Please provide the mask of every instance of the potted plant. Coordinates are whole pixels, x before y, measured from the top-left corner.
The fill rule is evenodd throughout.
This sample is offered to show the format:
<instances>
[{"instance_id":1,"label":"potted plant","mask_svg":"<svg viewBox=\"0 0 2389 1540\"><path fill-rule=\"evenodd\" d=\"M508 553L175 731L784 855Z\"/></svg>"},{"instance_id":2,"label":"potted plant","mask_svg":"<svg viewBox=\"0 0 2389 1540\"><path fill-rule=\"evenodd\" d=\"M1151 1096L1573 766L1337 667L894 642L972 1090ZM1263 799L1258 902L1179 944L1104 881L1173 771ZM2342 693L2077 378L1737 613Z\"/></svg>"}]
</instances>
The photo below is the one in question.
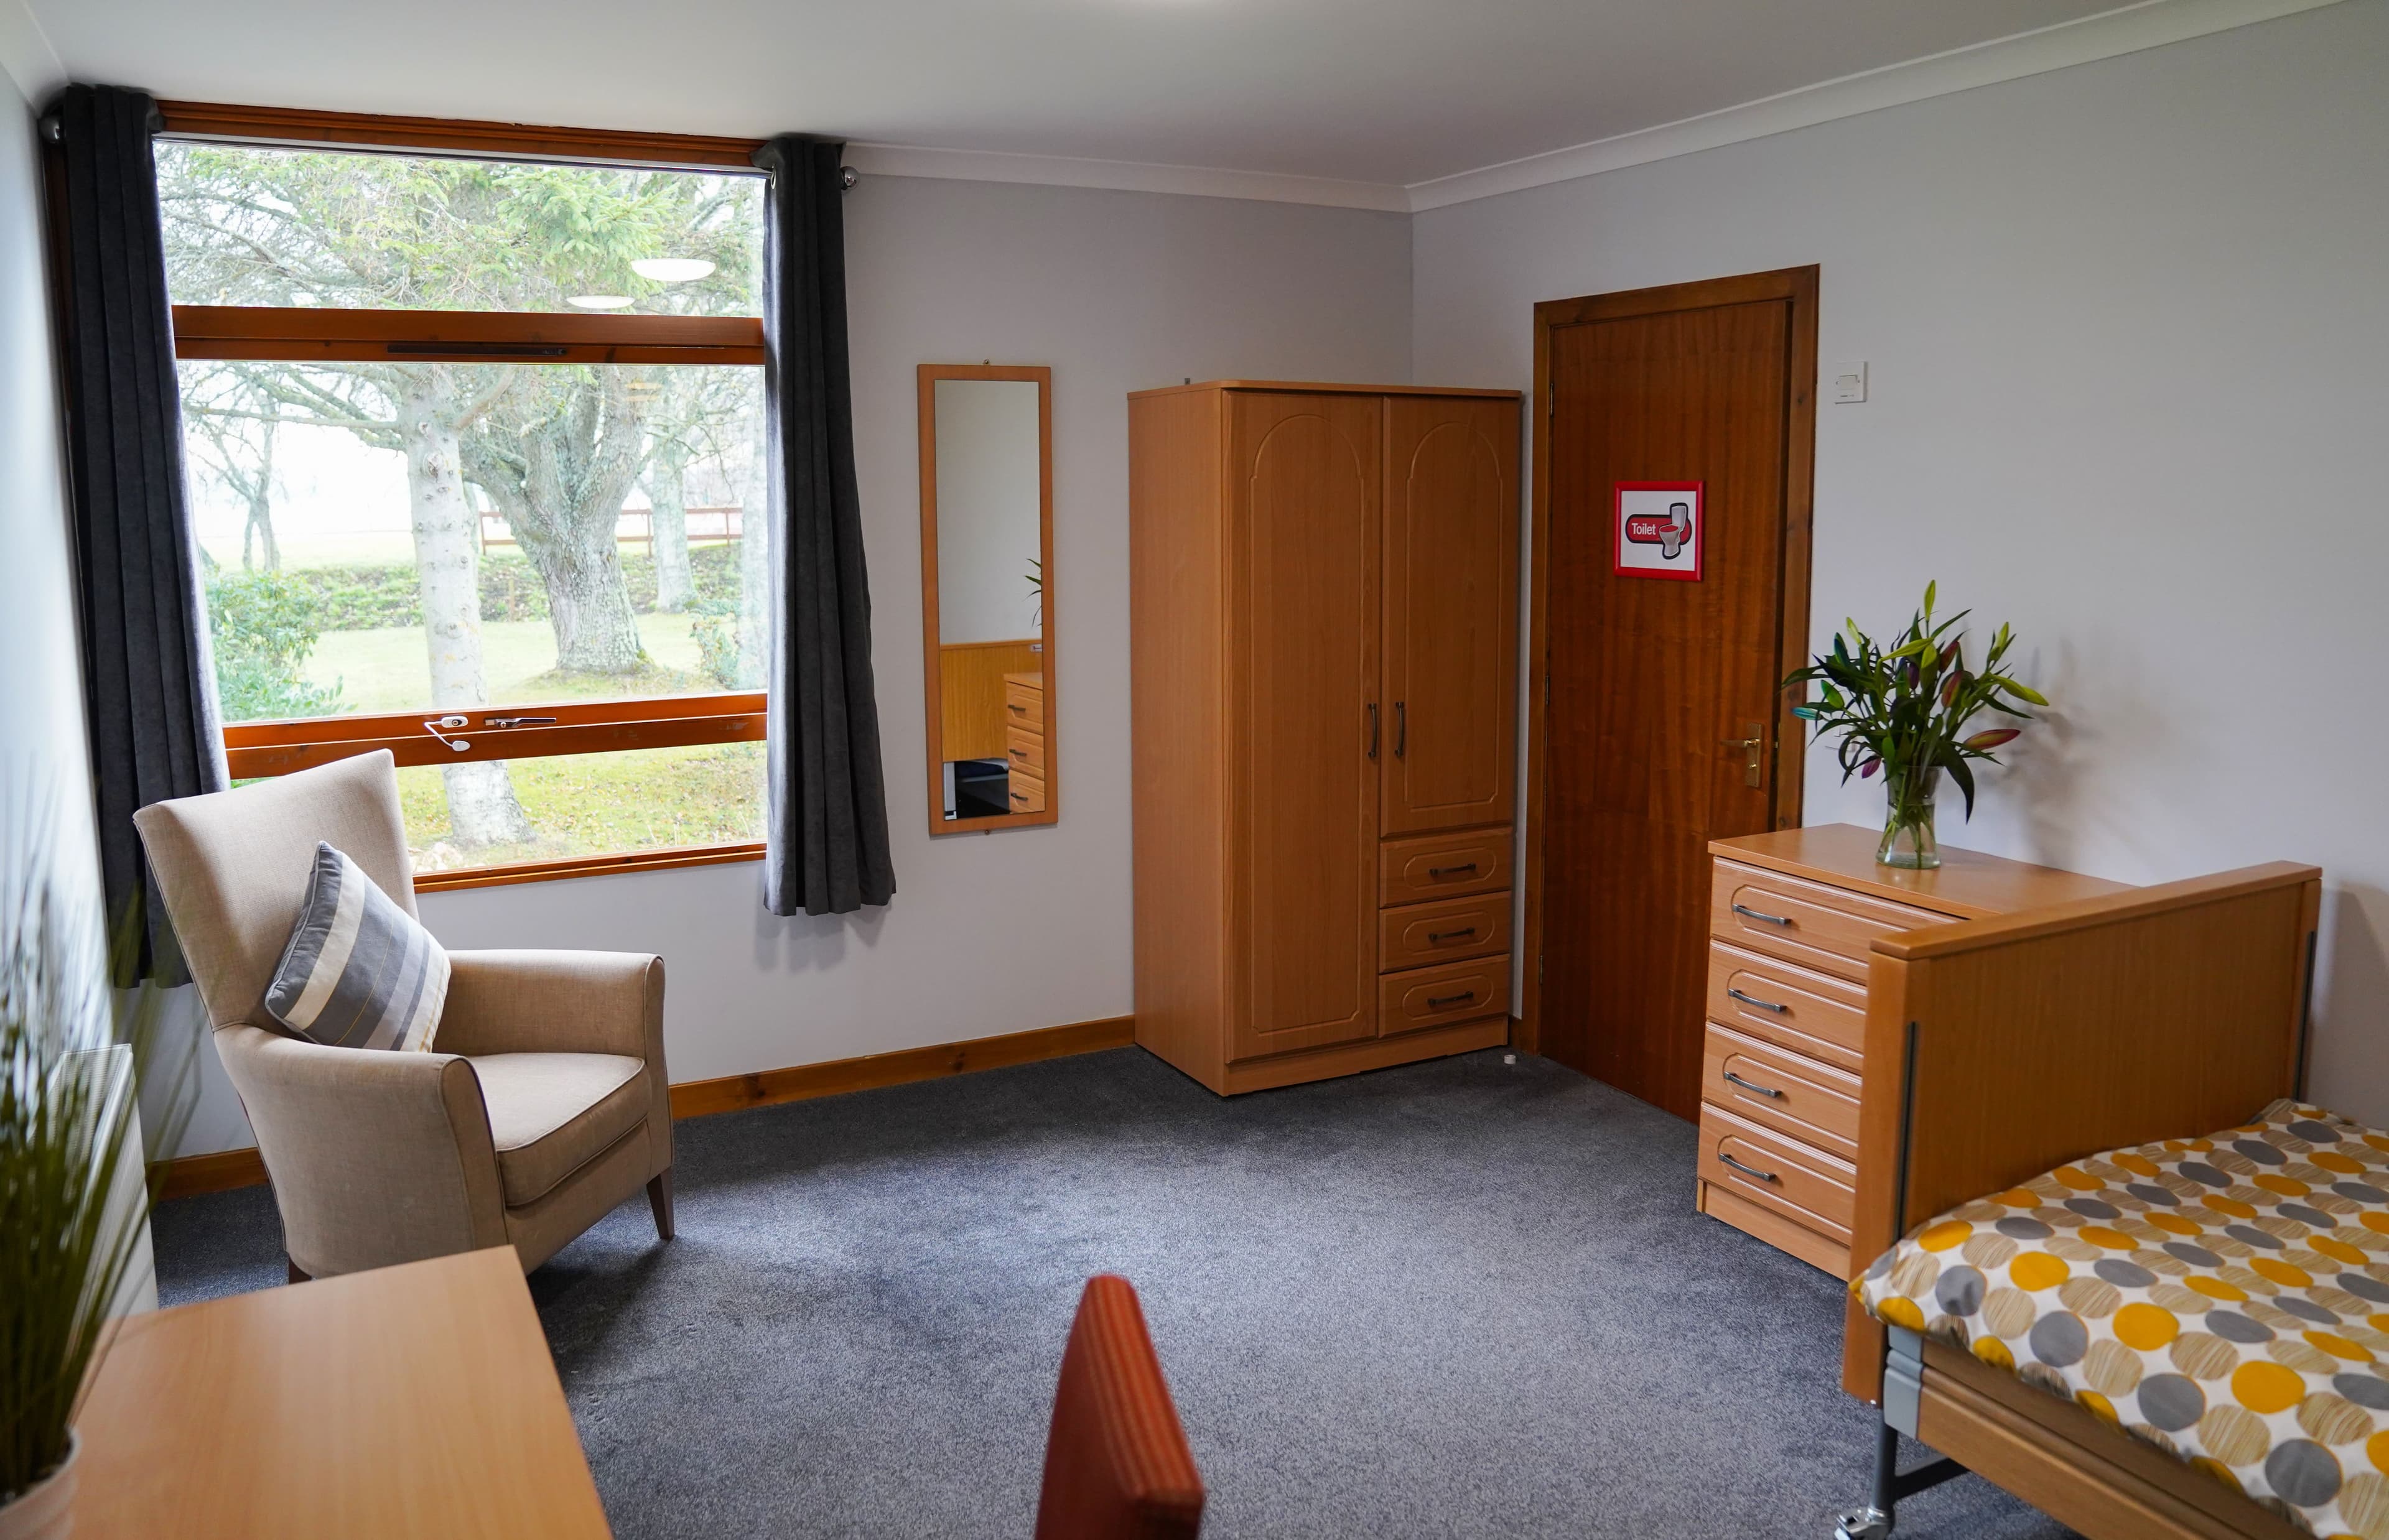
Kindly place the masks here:
<instances>
[{"instance_id":1,"label":"potted plant","mask_svg":"<svg viewBox=\"0 0 2389 1540\"><path fill-rule=\"evenodd\" d=\"M136 1279L131 1270L143 1251L152 1194L140 1139L136 1088L160 1045L157 992L145 985L120 1017L95 913L86 920L62 900L50 880L45 846L0 872L0 1540L63 1540L71 1525L76 1458L75 1418ZM165 1099L165 1148L189 1108L188 1056L185 1056Z\"/></svg>"},{"instance_id":2,"label":"potted plant","mask_svg":"<svg viewBox=\"0 0 2389 1540\"><path fill-rule=\"evenodd\" d=\"M1935 825L1935 792L1944 771L1957 783L1970 820L1976 789L1969 760L1998 762L1994 750L2018 737L2022 728L2003 725L1967 734L1966 724L1986 709L2020 720L2033 719L2024 705L2047 706L2045 697L2001 670L2013 640L2010 626L2000 626L1977 668L1967 668L1961 627L1970 611L1935 622L1934 612L1937 585L1929 583L1920 610L1888 645L1878 644L1849 619L1828 653L1786 678L1784 688L1801 688L1803 701L1794 714L1816 724L1820 736L1839 732L1843 779L1884 777L1888 810L1876 860L1894 868L1928 869L1940 865ZM1807 684L1821 686L1816 700L1807 700Z\"/></svg>"}]
</instances>

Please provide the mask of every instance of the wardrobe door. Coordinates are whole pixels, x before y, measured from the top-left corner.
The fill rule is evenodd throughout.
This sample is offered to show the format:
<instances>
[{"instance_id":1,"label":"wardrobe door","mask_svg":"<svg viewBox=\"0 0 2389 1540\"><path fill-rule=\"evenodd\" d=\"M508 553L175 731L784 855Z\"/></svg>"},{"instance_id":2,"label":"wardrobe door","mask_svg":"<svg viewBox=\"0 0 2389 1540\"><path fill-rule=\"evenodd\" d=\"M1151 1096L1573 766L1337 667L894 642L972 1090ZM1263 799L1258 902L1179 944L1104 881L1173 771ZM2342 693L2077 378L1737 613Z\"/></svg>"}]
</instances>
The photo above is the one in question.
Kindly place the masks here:
<instances>
[{"instance_id":1,"label":"wardrobe door","mask_svg":"<svg viewBox=\"0 0 2389 1540\"><path fill-rule=\"evenodd\" d=\"M1378 780L1372 752L1383 753L1385 726L1377 706L1381 401L1374 397L1236 392L1232 396L1229 465L1233 762L1232 836L1237 883L1230 918L1236 967L1232 1057L1245 1058L1373 1037L1376 1030L1376 860Z\"/></svg>"},{"instance_id":2,"label":"wardrobe door","mask_svg":"<svg viewBox=\"0 0 2389 1540\"><path fill-rule=\"evenodd\" d=\"M1514 400L1407 396L1388 398L1384 534L1384 685L1388 737L1383 759L1382 832L1391 834L1508 822L1514 814L1514 736L1519 408Z\"/></svg>"}]
</instances>

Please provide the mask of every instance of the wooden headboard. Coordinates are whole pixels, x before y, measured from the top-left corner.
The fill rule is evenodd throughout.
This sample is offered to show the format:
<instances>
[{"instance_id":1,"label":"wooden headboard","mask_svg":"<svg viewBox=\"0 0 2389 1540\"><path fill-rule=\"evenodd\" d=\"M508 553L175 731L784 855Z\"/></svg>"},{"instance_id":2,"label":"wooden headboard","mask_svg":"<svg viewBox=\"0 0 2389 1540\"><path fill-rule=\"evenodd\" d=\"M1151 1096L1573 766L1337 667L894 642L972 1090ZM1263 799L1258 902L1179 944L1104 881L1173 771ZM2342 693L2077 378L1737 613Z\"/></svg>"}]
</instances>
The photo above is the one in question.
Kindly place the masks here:
<instances>
[{"instance_id":1,"label":"wooden headboard","mask_svg":"<svg viewBox=\"0 0 2389 1540\"><path fill-rule=\"evenodd\" d=\"M2302 1075L2320 871L2284 861L1987 920L1910 931L1873 942L1852 1262L1862 1268L1916 1223L2101 1150L2209 1133L2248 1118L2275 1098L2296 1094ZM1846 1340L1844 1387L1870 1401L1880 1395L1882 1329L1852 1305Z\"/></svg>"}]
</instances>

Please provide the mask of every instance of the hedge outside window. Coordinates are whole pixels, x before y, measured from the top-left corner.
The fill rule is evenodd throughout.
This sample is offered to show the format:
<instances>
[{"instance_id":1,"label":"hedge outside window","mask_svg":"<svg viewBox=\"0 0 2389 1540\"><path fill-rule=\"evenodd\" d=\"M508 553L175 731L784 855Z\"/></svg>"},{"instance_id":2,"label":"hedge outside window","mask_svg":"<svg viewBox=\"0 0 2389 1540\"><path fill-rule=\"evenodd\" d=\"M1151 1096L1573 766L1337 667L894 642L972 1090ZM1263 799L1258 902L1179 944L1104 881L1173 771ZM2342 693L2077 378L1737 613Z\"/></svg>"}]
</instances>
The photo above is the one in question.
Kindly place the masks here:
<instances>
[{"instance_id":1,"label":"hedge outside window","mask_svg":"<svg viewBox=\"0 0 2389 1540\"><path fill-rule=\"evenodd\" d=\"M374 747L393 749L420 888L753 857L761 851L766 597L760 308L762 179L733 172L288 147L170 137L157 156L181 379L192 516L200 547L228 757L236 779L275 774Z\"/></svg>"}]
</instances>

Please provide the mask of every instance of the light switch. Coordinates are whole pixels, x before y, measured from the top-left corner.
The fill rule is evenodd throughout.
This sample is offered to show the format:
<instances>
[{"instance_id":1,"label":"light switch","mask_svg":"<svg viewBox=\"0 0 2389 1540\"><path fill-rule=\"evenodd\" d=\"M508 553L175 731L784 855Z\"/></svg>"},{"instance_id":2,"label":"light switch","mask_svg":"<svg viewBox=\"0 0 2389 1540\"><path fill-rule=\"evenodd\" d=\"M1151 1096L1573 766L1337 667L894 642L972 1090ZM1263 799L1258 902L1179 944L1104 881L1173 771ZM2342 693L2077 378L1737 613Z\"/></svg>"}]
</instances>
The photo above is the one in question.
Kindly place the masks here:
<instances>
[{"instance_id":1,"label":"light switch","mask_svg":"<svg viewBox=\"0 0 2389 1540\"><path fill-rule=\"evenodd\" d=\"M1862 403L1868 400L1868 364L1864 360L1838 363L1833 366L1830 378L1830 400L1835 403Z\"/></svg>"}]
</instances>

